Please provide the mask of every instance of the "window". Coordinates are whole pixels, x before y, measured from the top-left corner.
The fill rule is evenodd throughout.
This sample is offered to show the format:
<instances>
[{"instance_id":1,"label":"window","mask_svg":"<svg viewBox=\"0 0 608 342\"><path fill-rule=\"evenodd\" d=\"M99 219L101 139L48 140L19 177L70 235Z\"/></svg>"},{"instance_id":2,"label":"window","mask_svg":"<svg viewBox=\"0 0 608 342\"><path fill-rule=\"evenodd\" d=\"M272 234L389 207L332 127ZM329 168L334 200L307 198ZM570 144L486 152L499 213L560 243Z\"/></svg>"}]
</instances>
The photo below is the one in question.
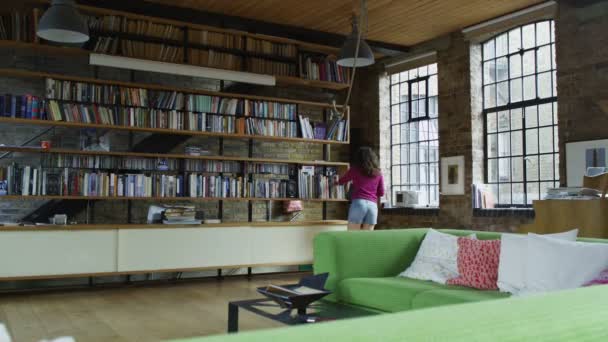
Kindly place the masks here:
<instances>
[{"instance_id":1,"label":"window","mask_svg":"<svg viewBox=\"0 0 608 342\"><path fill-rule=\"evenodd\" d=\"M391 200L395 204L396 191L403 190L419 191L419 205L428 206L438 206L439 198L438 105L437 97L438 93L437 63L398 73L392 74L390 78L390 93L391 113L390 117L391 181Z\"/></svg>"},{"instance_id":2,"label":"window","mask_svg":"<svg viewBox=\"0 0 608 342\"><path fill-rule=\"evenodd\" d=\"M483 44L483 109L485 121L486 146L485 150L486 170L486 181L495 197L498 207L528 206L535 200L542 198L549 188L559 186L559 166L555 48L554 21L548 20L521 26L496 36Z\"/></svg>"}]
</instances>

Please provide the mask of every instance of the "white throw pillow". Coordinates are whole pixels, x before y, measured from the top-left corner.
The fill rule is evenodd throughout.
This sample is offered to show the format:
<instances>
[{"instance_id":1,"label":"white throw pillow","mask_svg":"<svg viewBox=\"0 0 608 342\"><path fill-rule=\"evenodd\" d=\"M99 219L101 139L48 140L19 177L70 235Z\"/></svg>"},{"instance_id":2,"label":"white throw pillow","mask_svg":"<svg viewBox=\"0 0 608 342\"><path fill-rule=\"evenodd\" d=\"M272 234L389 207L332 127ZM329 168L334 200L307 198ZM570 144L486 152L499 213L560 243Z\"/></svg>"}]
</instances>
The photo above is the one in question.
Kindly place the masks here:
<instances>
[{"instance_id":1,"label":"white throw pillow","mask_svg":"<svg viewBox=\"0 0 608 342\"><path fill-rule=\"evenodd\" d=\"M528 235L510 234L502 234L501 239L501 245L497 285L501 292L508 292L513 294L517 294L525 289L526 269L526 258L528 239ZM554 234L550 234L544 235L554 238L570 241L575 241L578 233L578 228L570 231Z\"/></svg>"},{"instance_id":2,"label":"white throw pillow","mask_svg":"<svg viewBox=\"0 0 608 342\"><path fill-rule=\"evenodd\" d=\"M540 293L550 291L577 288L592 280L602 271L608 267L608 244L602 243L590 243L566 241L529 233L527 254L528 262L526 273L526 289L524 294Z\"/></svg>"},{"instance_id":3,"label":"white throw pillow","mask_svg":"<svg viewBox=\"0 0 608 342\"><path fill-rule=\"evenodd\" d=\"M439 232L433 229L429 229L422 243L412 264L403 272L399 276L423 280L428 280L440 283L445 284L448 279L454 278L459 275L457 266L458 244L457 242L458 236ZM468 236L475 238L475 234Z\"/></svg>"}]
</instances>

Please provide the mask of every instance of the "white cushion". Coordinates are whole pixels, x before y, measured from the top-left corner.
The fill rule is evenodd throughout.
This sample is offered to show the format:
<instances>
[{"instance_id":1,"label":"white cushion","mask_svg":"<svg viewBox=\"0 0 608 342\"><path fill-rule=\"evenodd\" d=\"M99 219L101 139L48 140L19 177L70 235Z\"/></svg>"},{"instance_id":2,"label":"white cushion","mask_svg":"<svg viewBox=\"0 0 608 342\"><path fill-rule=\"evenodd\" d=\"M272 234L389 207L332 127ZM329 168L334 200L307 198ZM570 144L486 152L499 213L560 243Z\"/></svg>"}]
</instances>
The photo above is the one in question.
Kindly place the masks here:
<instances>
[{"instance_id":1,"label":"white cushion","mask_svg":"<svg viewBox=\"0 0 608 342\"><path fill-rule=\"evenodd\" d=\"M501 245L497 285L501 292L508 292L513 294L517 294L525 288L526 270L526 258L528 239L528 235L510 234L501 234ZM578 228L570 231L554 234L550 234L544 235L554 238L570 241L575 241L578 233Z\"/></svg>"},{"instance_id":2,"label":"white cushion","mask_svg":"<svg viewBox=\"0 0 608 342\"><path fill-rule=\"evenodd\" d=\"M459 276L457 264L458 244L457 242L458 236L439 232L433 229L429 229L422 243L412 264L403 272L399 276L423 280L428 280L444 284L449 279ZM474 233L469 237L475 237Z\"/></svg>"},{"instance_id":3,"label":"white cushion","mask_svg":"<svg viewBox=\"0 0 608 342\"><path fill-rule=\"evenodd\" d=\"M524 294L537 293L559 290L577 288L592 280L602 271L608 267L608 244L602 243L590 243L566 241L529 233L527 254L528 262L526 273L526 288Z\"/></svg>"}]
</instances>

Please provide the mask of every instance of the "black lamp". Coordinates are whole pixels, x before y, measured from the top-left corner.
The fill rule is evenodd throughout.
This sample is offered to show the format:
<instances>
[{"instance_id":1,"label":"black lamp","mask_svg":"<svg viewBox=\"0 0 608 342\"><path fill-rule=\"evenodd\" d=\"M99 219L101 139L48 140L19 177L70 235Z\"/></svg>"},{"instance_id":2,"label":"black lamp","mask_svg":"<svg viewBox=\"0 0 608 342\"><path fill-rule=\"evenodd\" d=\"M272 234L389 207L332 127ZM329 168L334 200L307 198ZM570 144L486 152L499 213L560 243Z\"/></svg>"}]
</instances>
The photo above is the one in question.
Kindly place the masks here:
<instances>
[{"instance_id":1,"label":"black lamp","mask_svg":"<svg viewBox=\"0 0 608 342\"><path fill-rule=\"evenodd\" d=\"M369 46L361 36L358 30L357 19L354 15L352 26L352 32L347 38L339 53L337 64L346 67L363 67L371 65L375 63L373 52ZM357 44L359 45L357 54Z\"/></svg>"},{"instance_id":2,"label":"black lamp","mask_svg":"<svg viewBox=\"0 0 608 342\"><path fill-rule=\"evenodd\" d=\"M38 26L37 35L45 40L62 43L83 43L89 40L89 34L88 27L85 20L81 16L76 9L74 0L52 0L51 5L41 18Z\"/></svg>"}]
</instances>

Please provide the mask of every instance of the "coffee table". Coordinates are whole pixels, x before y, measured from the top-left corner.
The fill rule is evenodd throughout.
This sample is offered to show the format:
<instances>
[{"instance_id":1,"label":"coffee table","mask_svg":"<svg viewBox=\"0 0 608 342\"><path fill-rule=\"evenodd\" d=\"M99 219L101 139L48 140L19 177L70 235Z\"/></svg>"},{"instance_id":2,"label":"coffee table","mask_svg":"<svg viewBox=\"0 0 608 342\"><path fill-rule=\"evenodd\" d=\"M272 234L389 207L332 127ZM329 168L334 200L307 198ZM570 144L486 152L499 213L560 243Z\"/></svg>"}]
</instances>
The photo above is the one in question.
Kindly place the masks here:
<instances>
[{"instance_id":1,"label":"coffee table","mask_svg":"<svg viewBox=\"0 0 608 342\"><path fill-rule=\"evenodd\" d=\"M239 309L245 310L260 316L288 325L296 325L351 318L370 316L375 315L380 313L349 305L321 300L311 304L305 312L297 312L294 310L282 308L279 304L272 300L267 298L254 299L228 302L228 333L238 332Z\"/></svg>"}]
</instances>

